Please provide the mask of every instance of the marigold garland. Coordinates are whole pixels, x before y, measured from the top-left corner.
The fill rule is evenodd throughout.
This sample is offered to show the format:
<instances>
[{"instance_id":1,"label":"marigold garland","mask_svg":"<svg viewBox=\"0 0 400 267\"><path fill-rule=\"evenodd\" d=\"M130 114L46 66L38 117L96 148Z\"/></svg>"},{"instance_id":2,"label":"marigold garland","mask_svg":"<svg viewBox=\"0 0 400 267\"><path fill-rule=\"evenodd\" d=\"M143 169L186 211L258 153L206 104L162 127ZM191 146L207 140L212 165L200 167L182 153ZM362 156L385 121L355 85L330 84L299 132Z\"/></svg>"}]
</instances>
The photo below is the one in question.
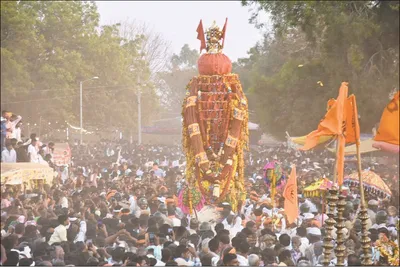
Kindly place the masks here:
<instances>
[{"instance_id":1,"label":"marigold garland","mask_svg":"<svg viewBox=\"0 0 400 267\"><path fill-rule=\"evenodd\" d=\"M377 240L375 244L381 256L388 259L388 264L392 266L399 266L399 247L397 243L388 239L385 234L385 236L378 240ZM391 247L392 249L392 253L391 253L385 248L387 247Z\"/></svg>"},{"instance_id":2,"label":"marigold garland","mask_svg":"<svg viewBox=\"0 0 400 267\"><path fill-rule=\"evenodd\" d=\"M198 188L208 203L217 203L228 200L231 204L233 209L237 210L244 201L246 196L244 189L244 159L243 150L248 148L248 121L247 100L243 92L237 74L228 74L226 75L214 75L210 76L202 75L193 78L188 84L186 97L182 106L183 125L182 140L187 162L186 175L190 188ZM190 136L188 132L188 126L199 124L200 134ZM213 190L217 185L220 189L219 195L213 196ZM191 207L195 206L192 198L188 198L190 203L184 203ZM195 155L202 155L202 161L196 161Z\"/></svg>"}]
</instances>

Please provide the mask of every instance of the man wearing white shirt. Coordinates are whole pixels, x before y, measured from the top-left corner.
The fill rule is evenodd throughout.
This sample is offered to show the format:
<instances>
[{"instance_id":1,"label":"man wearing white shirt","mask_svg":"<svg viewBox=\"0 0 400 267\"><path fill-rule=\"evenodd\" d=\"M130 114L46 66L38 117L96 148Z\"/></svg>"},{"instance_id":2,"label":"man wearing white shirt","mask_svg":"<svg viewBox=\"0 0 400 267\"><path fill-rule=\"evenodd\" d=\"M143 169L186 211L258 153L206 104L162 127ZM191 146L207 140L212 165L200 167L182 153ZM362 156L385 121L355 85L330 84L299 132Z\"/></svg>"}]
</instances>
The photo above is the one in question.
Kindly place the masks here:
<instances>
[{"instance_id":1,"label":"man wearing white shirt","mask_svg":"<svg viewBox=\"0 0 400 267\"><path fill-rule=\"evenodd\" d=\"M16 125L14 130L13 131L11 135L11 138L13 138L17 139L18 142L22 142L21 133L21 127L22 123L20 120Z\"/></svg>"},{"instance_id":2,"label":"man wearing white shirt","mask_svg":"<svg viewBox=\"0 0 400 267\"><path fill-rule=\"evenodd\" d=\"M51 245L55 243L67 242L67 227L69 224L69 218L65 215L60 215L58 218L58 222L61 224L55 228L53 233L51 236L49 242L48 240L49 245Z\"/></svg>"},{"instance_id":3,"label":"man wearing white shirt","mask_svg":"<svg viewBox=\"0 0 400 267\"><path fill-rule=\"evenodd\" d=\"M85 242L87 229L87 225L84 217L81 219L80 224L79 231L75 238L74 243L81 242ZM85 215L83 213L82 217Z\"/></svg>"},{"instance_id":4,"label":"man wearing white shirt","mask_svg":"<svg viewBox=\"0 0 400 267\"><path fill-rule=\"evenodd\" d=\"M32 141L30 145L28 147L28 158L29 158L31 163L39 163L38 151L37 151L36 147L37 141L36 139L32 139Z\"/></svg>"},{"instance_id":5,"label":"man wearing white shirt","mask_svg":"<svg viewBox=\"0 0 400 267\"><path fill-rule=\"evenodd\" d=\"M9 139L13 138L13 133L15 129L16 126L22 118L21 116L17 116L14 114L6 121L7 135L7 139Z\"/></svg>"},{"instance_id":6,"label":"man wearing white shirt","mask_svg":"<svg viewBox=\"0 0 400 267\"><path fill-rule=\"evenodd\" d=\"M6 142L6 149L3 150L1 154L1 161L4 163L16 163L17 159L16 152L13 148L10 142Z\"/></svg>"},{"instance_id":7,"label":"man wearing white shirt","mask_svg":"<svg viewBox=\"0 0 400 267\"><path fill-rule=\"evenodd\" d=\"M249 261L248 263L247 255L249 251L250 247L249 243L247 241L243 241L238 245L237 252L237 259L239 262L239 266L249 266Z\"/></svg>"}]
</instances>

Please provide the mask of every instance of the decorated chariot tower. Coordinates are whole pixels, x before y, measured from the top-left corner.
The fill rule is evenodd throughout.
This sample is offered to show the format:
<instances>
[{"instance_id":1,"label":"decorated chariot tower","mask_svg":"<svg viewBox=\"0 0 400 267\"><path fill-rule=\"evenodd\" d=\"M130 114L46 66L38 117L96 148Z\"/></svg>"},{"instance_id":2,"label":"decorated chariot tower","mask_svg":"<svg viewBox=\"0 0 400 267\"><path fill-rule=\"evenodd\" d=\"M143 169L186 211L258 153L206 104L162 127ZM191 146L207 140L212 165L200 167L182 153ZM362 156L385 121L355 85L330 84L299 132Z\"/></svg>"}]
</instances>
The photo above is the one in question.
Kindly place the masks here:
<instances>
[{"instance_id":1,"label":"decorated chariot tower","mask_svg":"<svg viewBox=\"0 0 400 267\"><path fill-rule=\"evenodd\" d=\"M188 213L201 209L204 203L209 204L217 204L223 202L227 202L231 205L233 210L239 209L246 196L244 189L244 150L248 145L248 103L242 89L238 75L232 73L232 62L222 51L224 44L227 21L221 30L215 23L204 32L201 20L197 30L198 38L201 42L200 52L205 51L198 60L198 67L199 75L192 78L186 88L186 96L184 100L182 113L183 119L183 146L187 161L186 174L187 186L182 190L179 198L181 206L185 207Z\"/></svg>"}]
</instances>

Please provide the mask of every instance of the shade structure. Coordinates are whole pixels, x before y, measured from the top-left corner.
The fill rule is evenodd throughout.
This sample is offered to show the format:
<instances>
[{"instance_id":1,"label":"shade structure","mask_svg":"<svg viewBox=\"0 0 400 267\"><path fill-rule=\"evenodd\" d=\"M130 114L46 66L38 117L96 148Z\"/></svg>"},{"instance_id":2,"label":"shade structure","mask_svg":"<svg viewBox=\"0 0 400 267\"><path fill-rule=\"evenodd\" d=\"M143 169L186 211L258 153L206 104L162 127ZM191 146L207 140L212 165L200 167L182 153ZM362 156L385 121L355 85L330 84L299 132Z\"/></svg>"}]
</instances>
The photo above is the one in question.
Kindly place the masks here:
<instances>
[{"instance_id":1,"label":"shade structure","mask_svg":"<svg viewBox=\"0 0 400 267\"><path fill-rule=\"evenodd\" d=\"M290 137L290 140L294 143L298 145L304 145L307 138L307 136L303 136L299 137ZM322 144L327 142L335 138L333 137L335 136L320 136L318 142L318 144Z\"/></svg>"},{"instance_id":2,"label":"shade structure","mask_svg":"<svg viewBox=\"0 0 400 267\"><path fill-rule=\"evenodd\" d=\"M28 187L33 187L33 181L38 180L44 180L46 184L51 184L53 180L54 174L53 169L47 166L41 164L33 163L1 163L1 185L20 185L27 182Z\"/></svg>"},{"instance_id":3,"label":"shade structure","mask_svg":"<svg viewBox=\"0 0 400 267\"><path fill-rule=\"evenodd\" d=\"M381 150L374 147L373 146L373 145L375 141L371 139L367 139L360 142L360 152L361 154L366 153L377 151ZM357 154L356 145L354 144L346 147L345 148L345 156L350 156L355 155ZM327 148L330 152L335 153L336 153L336 149L334 148Z\"/></svg>"},{"instance_id":4,"label":"shade structure","mask_svg":"<svg viewBox=\"0 0 400 267\"><path fill-rule=\"evenodd\" d=\"M373 172L369 170L366 170L362 171L362 178L365 191L370 192L373 194L382 195L389 197L393 194L392 193L390 189L380 176ZM358 185L359 182L358 173L356 172L344 178L344 183L349 184L353 183Z\"/></svg>"},{"instance_id":5,"label":"shade structure","mask_svg":"<svg viewBox=\"0 0 400 267\"><path fill-rule=\"evenodd\" d=\"M321 196L325 192L332 187L333 183L333 182L326 178L323 178L319 180L304 188L303 193L305 197L317 197Z\"/></svg>"}]
</instances>

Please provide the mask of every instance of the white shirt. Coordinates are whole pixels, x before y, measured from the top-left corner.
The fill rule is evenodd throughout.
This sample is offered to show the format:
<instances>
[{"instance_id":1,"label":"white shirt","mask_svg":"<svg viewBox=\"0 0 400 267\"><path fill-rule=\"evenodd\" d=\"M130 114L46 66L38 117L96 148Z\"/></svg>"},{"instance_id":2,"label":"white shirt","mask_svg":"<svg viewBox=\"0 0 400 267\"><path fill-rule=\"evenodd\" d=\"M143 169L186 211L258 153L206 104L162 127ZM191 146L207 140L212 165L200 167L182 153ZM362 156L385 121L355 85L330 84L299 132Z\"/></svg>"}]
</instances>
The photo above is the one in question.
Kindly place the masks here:
<instances>
[{"instance_id":1,"label":"white shirt","mask_svg":"<svg viewBox=\"0 0 400 267\"><path fill-rule=\"evenodd\" d=\"M299 249L303 256L304 254L305 256L306 249L310 246L308 238L304 237L302 237L301 240L301 244Z\"/></svg>"},{"instance_id":2,"label":"white shirt","mask_svg":"<svg viewBox=\"0 0 400 267\"><path fill-rule=\"evenodd\" d=\"M66 226L62 225L60 225L55 228L53 233L48 243L51 245L55 243L60 243L64 241L66 242L67 240L67 230Z\"/></svg>"},{"instance_id":3,"label":"white shirt","mask_svg":"<svg viewBox=\"0 0 400 267\"><path fill-rule=\"evenodd\" d=\"M241 255L237 254L237 259L239 262L239 266L249 266L248 259Z\"/></svg>"},{"instance_id":4,"label":"white shirt","mask_svg":"<svg viewBox=\"0 0 400 267\"><path fill-rule=\"evenodd\" d=\"M7 163L16 163L17 158L16 153L16 151L12 148L10 151L6 149L3 150L1 154L1 158L2 162Z\"/></svg>"},{"instance_id":5,"label":"white shirt","mask_svg":"<svg viewBox=\"0 0 400 267\"><path fill-rule=\"evenodd\" d=\"M12 133L11 136L11 138L14 138L18 140L18 141L22 141L21 136L21 128L19 127L17 128L15 128Z\"/></svg>"},{"instance_id":6,"label":"white shirt","mask_svg":"<svg viewBox=\"0 0 400 267\"><path fill-rule=\"evenodd\" d=\"M38 153L35 147L31 144L28 147L28 154L30 158L30 162L33 163L39 163L39 160Z\"/></svg>"},{"instance_id":7,"label":"white shirt","mask_svg":"<svg viewBox=\"0 0 400 267\"><path fill-rule=\"evenodd\" d=\"M68 200L65 196L61 198L60 202L61 208L68 208Z\"/></svg>"},{"instance_id":8,"label":"white shirt","mask_svg":"<svg viewBox=\"0 0 400 267\"><path fill-rule=\"evenodd\" d=\"M74 243L79 242L85 242L86 237L86 233L87 229L86 221L83 221L83 219L80 223L80 228L78 233L76 237L75 238Z\"/></svg>"}]
</instances>

